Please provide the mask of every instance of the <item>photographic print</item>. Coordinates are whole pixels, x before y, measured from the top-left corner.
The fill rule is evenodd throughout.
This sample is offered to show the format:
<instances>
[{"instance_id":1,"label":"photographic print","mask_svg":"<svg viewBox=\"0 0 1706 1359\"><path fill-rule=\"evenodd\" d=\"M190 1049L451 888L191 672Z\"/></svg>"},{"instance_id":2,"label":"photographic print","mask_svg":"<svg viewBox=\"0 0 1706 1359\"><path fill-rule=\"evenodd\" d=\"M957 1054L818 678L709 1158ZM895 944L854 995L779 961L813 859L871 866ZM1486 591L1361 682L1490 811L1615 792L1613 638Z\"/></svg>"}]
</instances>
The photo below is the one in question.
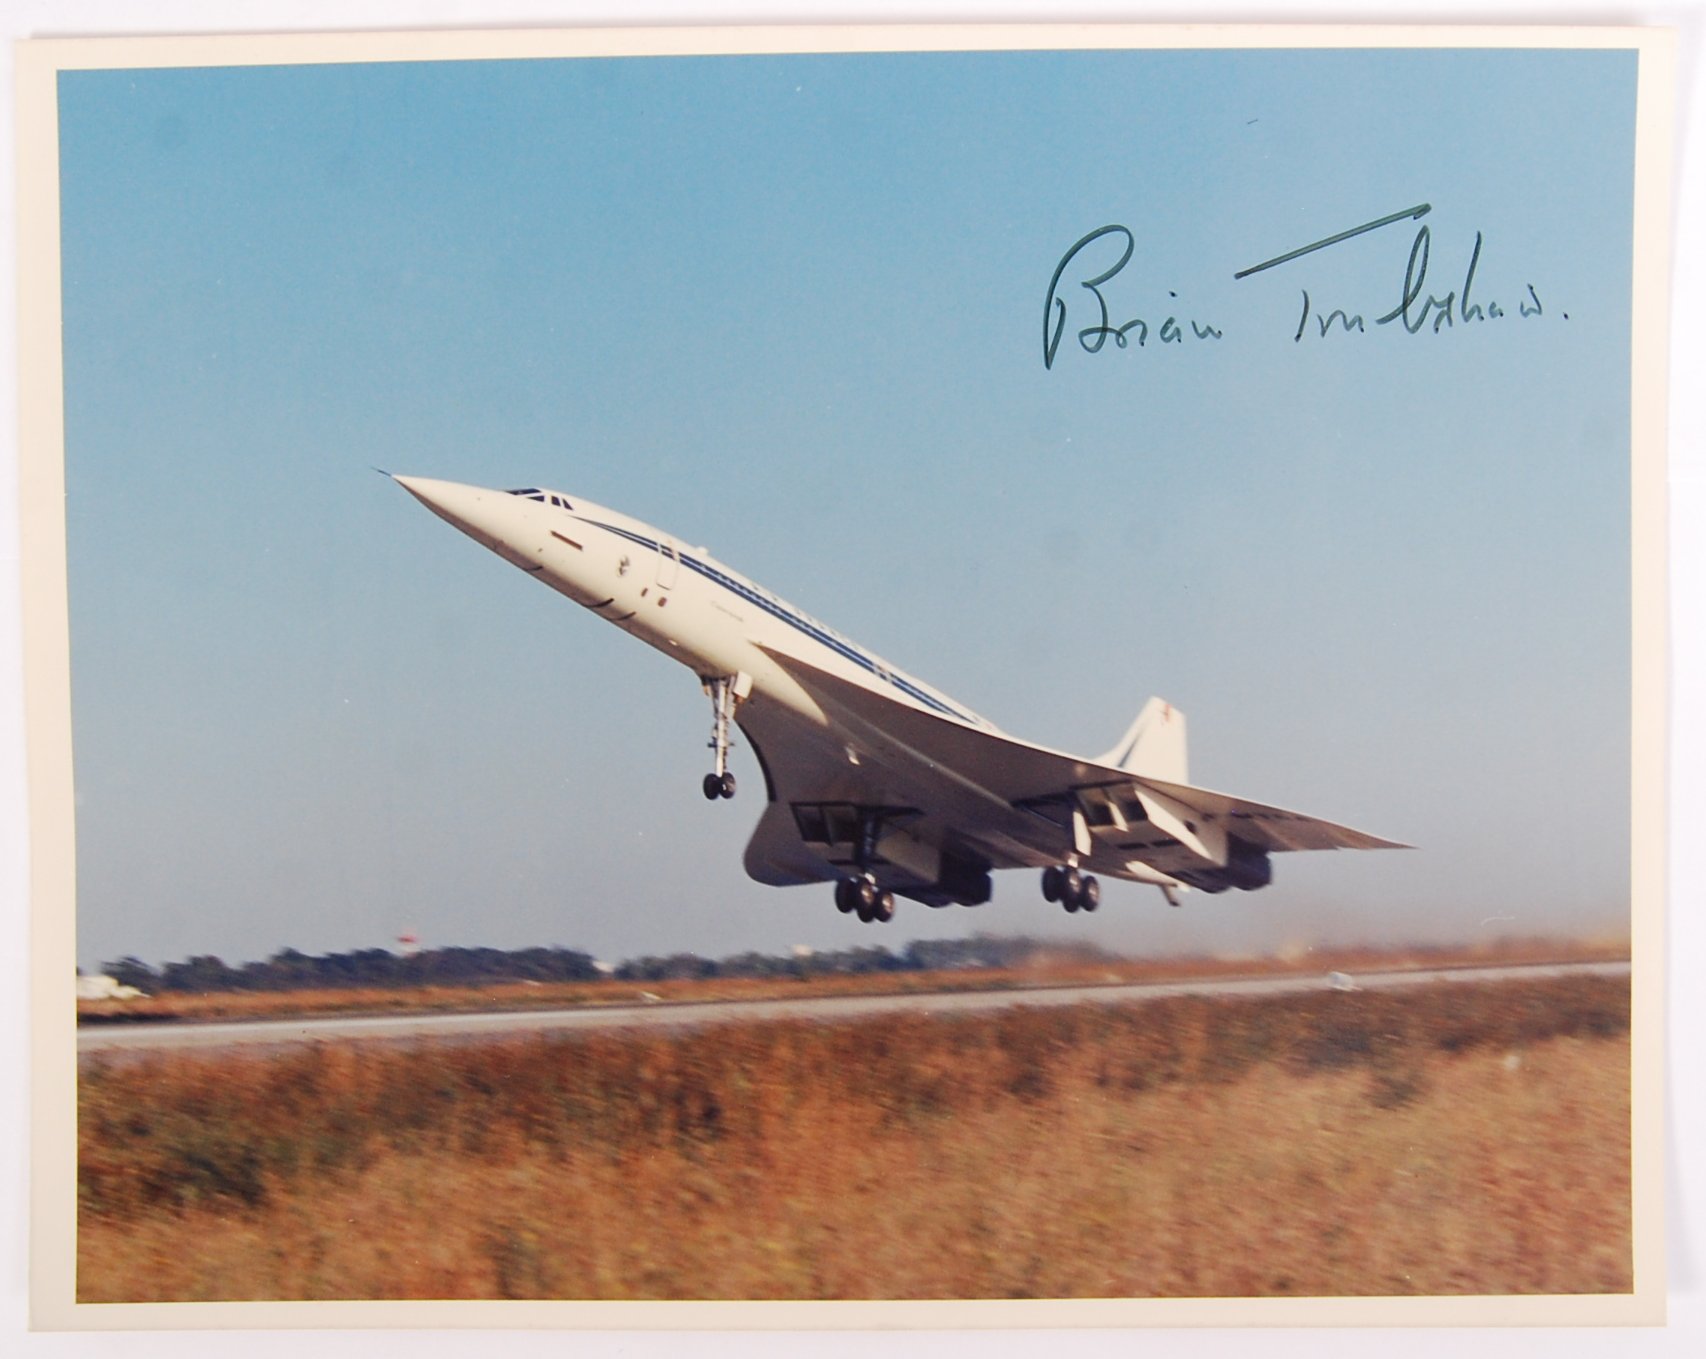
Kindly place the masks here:
<instances>
[{"instance_id":1,"label":"photographic print","mask_svg":"<svg viewBox=\"0 0 1706 1359\"><path fill-rule=\"evenodd\" d=\"M35 1216L63 1324L196 1324L148 1304L378 1303L970 1302L1188 1306L1400 1299L1421 1319L1490 1299L1516 1319L1650 1318L1663 1286L1638 1244L1659 1201L1641 1157L1644 957L1660 905L1657 758L1661 743L1662 432L1637 372L1662 360L1648 145L1667 48L1637 31L1336 36L971 30L513 35L36 45L21 75L45 112L32 312L41 440L25 449L33 674L69 655L63 694L31 690L35 804L61 813L62 838L38 842L38 992L62 1027L37 1050L76 1129L44 1152Z\"/></svg>"}]
</instances>

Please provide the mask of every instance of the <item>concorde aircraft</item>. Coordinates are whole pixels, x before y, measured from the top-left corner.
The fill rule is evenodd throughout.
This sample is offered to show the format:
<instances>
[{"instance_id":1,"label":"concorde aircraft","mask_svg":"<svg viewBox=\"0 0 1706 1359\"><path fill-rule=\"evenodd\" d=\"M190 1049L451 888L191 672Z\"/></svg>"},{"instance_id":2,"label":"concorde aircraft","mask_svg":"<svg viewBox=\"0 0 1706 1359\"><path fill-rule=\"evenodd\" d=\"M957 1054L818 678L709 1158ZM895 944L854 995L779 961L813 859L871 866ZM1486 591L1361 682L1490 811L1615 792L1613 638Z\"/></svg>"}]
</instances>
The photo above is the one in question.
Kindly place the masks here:
<instances>
[{"instance_id":1,"label":"concorde aircraft","mask_svg":"<svg viewBox=\"0 0 1706 1359\"><path fill-rule=\"evenodd\" d=\"M837 909L868 922L892 920L897 895L935 907L987 903L994 868L1041 868L1042 895L1071 912L1098 909L1098 874L1157 886L1173 906L1186 890L1258 889L1271 880L1270 854L1286 850L1402 848L1393 842L1308 816L1192 786L1187 782L1185 718L1167 702L1152 697L1114 748L1089 760L1012 738L967 708L847 639L697 549L622 513L547 489L496 490L419 477L392 478L442 519L588 610L690 668L711 701L714 766L701 785L709 800L733 798L737 782L728 765L732 726L743 731L763 773L767 803L745 853L745 870L759 882L780 886L833 881Z\"/></svg>"}]
</instances>

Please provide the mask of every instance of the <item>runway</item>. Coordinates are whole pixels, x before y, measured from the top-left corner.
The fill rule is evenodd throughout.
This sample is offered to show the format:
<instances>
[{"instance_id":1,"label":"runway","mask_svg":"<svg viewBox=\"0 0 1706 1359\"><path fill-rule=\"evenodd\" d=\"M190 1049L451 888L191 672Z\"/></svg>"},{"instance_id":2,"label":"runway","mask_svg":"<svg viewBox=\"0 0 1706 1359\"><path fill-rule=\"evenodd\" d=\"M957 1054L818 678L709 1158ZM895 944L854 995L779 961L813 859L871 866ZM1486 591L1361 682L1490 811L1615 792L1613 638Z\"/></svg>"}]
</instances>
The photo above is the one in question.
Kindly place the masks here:
<instances>
[{"instance_id":1,"label":"runway","mask_svg":"<svg viewBox=\"0 0 1706 1359\"><path fill-rule=\"evenodd\" d=\"M1575 976L1629 977L1629 962L1477 967L1234 979L1219 978L1026 989L647 1004L569 1009L370 1016L330 1016L286 1020L83 1025L76 1034L79 1058L173 1052L216 1053L283 1049L322 1042L377 1041L465 1041L574 1031L693 1027L731 1021L811 1020L836 1021L904 1012L945 1015L1023 1006L1135 1003L1185 996L1233 998L1298 994L1326 990L1380 990L1444 983L1482 983Z\"/></svg>"}]
</instances>

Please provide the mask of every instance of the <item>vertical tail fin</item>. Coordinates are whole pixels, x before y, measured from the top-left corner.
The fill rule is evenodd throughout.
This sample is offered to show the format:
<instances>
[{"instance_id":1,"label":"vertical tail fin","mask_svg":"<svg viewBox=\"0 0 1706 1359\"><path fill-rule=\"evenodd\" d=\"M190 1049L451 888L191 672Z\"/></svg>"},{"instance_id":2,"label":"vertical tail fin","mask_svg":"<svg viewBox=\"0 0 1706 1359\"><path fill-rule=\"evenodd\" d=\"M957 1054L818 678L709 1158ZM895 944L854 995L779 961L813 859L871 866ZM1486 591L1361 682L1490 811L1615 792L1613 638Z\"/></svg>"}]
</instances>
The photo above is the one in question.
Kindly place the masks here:
<instances>
[{"instance_id":1,"label":"vertical tail fin","mask_svg":"<svg viewBox=\"0 0 1706 1359\"><path fill-rule=\"evenodd\" d=\"M1097 760L1100 764L1174 783L1188 783L1187 768L1186 723L1184 715L1161 698L1152 696L1144 706L1119 743Z\"/></svg>"}]
</instances>

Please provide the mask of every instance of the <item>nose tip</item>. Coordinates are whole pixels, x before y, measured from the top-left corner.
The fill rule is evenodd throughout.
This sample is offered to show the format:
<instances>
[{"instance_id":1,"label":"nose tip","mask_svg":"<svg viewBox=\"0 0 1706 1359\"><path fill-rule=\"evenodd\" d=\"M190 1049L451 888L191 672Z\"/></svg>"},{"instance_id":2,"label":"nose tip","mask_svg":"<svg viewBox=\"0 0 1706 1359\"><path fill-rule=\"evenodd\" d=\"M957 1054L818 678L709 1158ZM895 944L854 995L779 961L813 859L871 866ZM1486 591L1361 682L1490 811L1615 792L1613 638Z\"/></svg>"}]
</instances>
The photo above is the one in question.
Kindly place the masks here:
<instances>
[{"instance_id":1,"label":"nose tip","mask_svg":"<svg viewBox=\"0 0 1706 1359\"><path fill-rule=\"evenodd\" d=\"M459 522L481 497L480 488L464 485L459 483L428 478L390 474L395 482L434 513L453 522Z\"/></svg>"},{"instance_id":2,"label":"nose tip","mask_svg":"<svg viewBox=\"0 0 1706 1359\"><path fill-rule=\"evenodd\" d=\"M525 569L534 570L539 566L523 543L530 535L526 522L518 523L515 517L516 502L510 495L487 488L450 481L392 474L392 479L438 517L493 551Z\"/></svg>"},{"instance_id":3,"label":"nose tip","mask_svg":"<svg viewBox=\"0 0 1706 1359\"><path fill-rule=\"evenodd\" d=\"M387 473L393 481L418 499L424 499L427 493L427 488L433 484L430 479L396 474Z\"/></svg>"}]
</instances>

